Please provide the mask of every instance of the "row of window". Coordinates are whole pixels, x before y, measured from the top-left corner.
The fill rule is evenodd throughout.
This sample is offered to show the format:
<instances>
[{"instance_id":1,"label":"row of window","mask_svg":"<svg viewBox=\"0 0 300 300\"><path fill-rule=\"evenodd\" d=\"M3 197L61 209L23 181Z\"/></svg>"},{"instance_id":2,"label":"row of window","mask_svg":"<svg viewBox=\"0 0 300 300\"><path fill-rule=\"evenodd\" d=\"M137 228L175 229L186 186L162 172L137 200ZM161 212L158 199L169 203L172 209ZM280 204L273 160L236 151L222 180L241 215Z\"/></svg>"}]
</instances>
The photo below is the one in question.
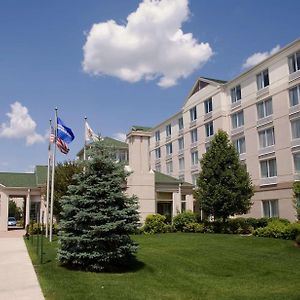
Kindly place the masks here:
<instances>
[{"instance_id":1,"label":"row of window","mask_svg":"<svg viewBox=\"0 0 300 300\"><path fill-rule=\"evenodd\" d=\"M270 85L269 74L269 73L268 69L264 70L258 74L256 76L257 89L260 90ZM289 72L291 74L300 70L300 51L299 51L288 57ZM232 88L230 92L231 98L231 102L234 103L242 99L241 91L241 87L242 86L238 85L233 88Z\"/></svg>"}]
</instances>

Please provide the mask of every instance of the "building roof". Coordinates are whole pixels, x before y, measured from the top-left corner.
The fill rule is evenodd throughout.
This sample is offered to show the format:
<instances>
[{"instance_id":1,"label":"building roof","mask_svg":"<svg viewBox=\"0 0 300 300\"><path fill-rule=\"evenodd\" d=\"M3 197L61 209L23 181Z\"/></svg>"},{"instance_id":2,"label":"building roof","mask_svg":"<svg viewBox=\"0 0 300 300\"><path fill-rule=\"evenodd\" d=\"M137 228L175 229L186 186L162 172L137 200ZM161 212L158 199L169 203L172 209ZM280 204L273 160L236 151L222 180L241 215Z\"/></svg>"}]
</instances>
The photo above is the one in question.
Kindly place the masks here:
<instances>
[{"instance_id":1,"label":"building roof","mask_svg":"<svg viewBox=\"0 0 300 300\"><path fill-rule=\"evenodd\" d=\"M151 131L152 129L152 127L141 126L137 125L133 125L131 129L133 131Z\"/></svg>"},{"instance_id":2,"label":"building roof","mask_svg":"<svg viewBox=\"0 0 300 300\"><path fill-rule=\"evenodd\" d=\"M47 166L36 166L35 171L34 173L24 173L4 172L0 172L0 184L6 187L38 187L46 184L47 178Z\"/></svg>"},{"instance_id":3,"label":"building roof","mask_svg":"<svg viewBox=\"0 0 300 300\"><path fill-rule=\"evenodd\" d=\"M175 184L177 185L181 183L182 184L186 186L193 186L193 185L187 182L183 182L183 181L174 177L164 174L160 172L154 171L155 175L155 183L158 184Z\"/></svg>"},{"instance_id":4,"label":"building roof","mask_svg":"<svg viewBox=\"0 0 300 300\"><path fill-rule=\"evenodd\" d=\"M215 82L219 84L224 84L228 82L223 80L217 79L216 79L205 77L199 77L205 79L206 79L206 80Z\"/></svg>"}]
</instances>

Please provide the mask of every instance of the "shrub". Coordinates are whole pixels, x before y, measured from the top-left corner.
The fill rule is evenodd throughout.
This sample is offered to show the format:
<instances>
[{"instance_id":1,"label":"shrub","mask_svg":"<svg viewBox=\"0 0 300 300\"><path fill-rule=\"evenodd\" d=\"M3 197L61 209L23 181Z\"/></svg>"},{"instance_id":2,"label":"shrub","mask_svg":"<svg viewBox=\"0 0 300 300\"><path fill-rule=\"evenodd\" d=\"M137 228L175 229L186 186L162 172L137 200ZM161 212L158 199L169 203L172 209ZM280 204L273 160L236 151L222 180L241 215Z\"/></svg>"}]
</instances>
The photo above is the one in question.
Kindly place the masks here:
<instances>
[{"instance_id":1,"label":"shrub","mask_svg":"<svg viewBox=\"0 0 300 300\"><path fill-rule=\"evenodd\" d=\"M41 225L40 223L32 223L27 227L28 229L28 233L31 235L37 234L41 234L42 229L43 230L43 234L45 234L45 224ZM52 231L53 234L57 234L59 231L58 225L57 224L53 224Z\"/></svg>"},{"instance_id":2,"label":"shrub","mask_svg":"<svg viewBox=\"0 0 300 300\"><path fill-rule=\"evenodd\" d=\"M183 232L188 232L199 233L203 233L204 231L204 225L196 222L194 222L186 224L183 228Z\"/></svg>"},{"instance_id":3,"label":"shrub","mask_svg":"<svg viewBox=\"0 0 300 300\"><path fill-rule=\"evenodd\" d=\"M286 227L284 237L286 239L295 240L298 235L300 235L300 223L291 223L293 224L288 224Z\"/></svg>"},{"instance_id":4,"label":"shrub","mask_svg":"<svg viewBox=\"0 0 300 300\"><path fill-rule=\"evenodd\" d=\"M166 224L164 228L164 232L167 233L171 233L176 232L176 230L174 226L170 224Z\"/></svg>"},{"instance_id":5,"label":"shrub","mask_svg":"<svg viewBox=\"0 0 300 300\"><path fill-rule=\"evenodd\" d=\"M196 216L193 212L189 211L188 211L177 214L173 219L173 225L177 231L183 231L184 228L187 224L192 223L196 223L197 221Z\"/></svg>"},{"instance_id":6,"label":"shrub","mask_svg":"<svg viewBox=\"0 0 300 300\"><path fill-rule=\"evenodd\" d=\"M142 227L142 231L145 233L153 234L157 233L161 233L165 232L166 228L166 223L165 225L166 218L165 216L158 214L151 214L146 217L144 226Z\"/></svg>"}]
</instances>

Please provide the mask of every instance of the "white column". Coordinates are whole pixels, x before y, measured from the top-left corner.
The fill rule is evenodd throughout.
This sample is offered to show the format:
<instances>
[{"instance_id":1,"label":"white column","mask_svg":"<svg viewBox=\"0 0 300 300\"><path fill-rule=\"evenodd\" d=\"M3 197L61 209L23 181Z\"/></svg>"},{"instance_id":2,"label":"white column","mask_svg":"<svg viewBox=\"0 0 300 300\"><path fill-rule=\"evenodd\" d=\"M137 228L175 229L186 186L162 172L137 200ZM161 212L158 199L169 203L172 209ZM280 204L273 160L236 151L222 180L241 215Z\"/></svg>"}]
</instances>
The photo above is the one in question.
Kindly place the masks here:
<instances>
[{"instance_id":1,"label":"white column","mask_svg":"<svg viewBox=\"0 0 300 300\"><path fill-rule=\"evenodd\" d=\"M8 224L7 226L8 220L8 209L9 199L8 195L7 195L3 192L1 192L0 195L0 232L7 231L8 229Z\"/></svg>"},{"instance_id":2,"label":"white column","mask_svg":"<svg viewBox=\"0 0 300 300\"><path fill-rule=\"evenodd\" d=\"M26 227L26 226L30 224L30 203L31 205L30 201L31 203L30 198L30 189L28 189L26 200L26 208L25 217L26 215L25 220L25 229Z\"/></svg>"},{"instance_id":3,"label":"white column","mask_svg":"<svg viewBox=\"0 0 300 300\"><path fill-rule=\"evenodd\" d=\"M177 215L178 212L180 212L181 207L180 203L181 199L180 194L178 193L173 192L172 196L173 210L173 217Z\"/></svg>"}]
</instances>

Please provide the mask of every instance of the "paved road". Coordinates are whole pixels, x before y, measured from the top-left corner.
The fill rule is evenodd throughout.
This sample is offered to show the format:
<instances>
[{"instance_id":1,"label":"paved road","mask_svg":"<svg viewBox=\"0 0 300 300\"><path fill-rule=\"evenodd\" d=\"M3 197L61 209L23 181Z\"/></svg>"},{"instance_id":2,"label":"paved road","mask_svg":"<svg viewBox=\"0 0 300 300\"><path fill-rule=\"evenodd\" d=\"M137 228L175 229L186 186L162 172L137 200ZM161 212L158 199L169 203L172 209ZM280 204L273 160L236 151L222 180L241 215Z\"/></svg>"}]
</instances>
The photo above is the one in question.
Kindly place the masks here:
<instances>
[{"instance_id":1,"label":"paved road","mask_svg":"<svg viewBox=\"0 0 300 300\"><path fill-rule=\"evenodd\" d=\"M33 267L24 242L22 237L25 231L14 230L0 234L0 300L43 300L44 298L42 293Z\"/></svg>"}]
</instances>

